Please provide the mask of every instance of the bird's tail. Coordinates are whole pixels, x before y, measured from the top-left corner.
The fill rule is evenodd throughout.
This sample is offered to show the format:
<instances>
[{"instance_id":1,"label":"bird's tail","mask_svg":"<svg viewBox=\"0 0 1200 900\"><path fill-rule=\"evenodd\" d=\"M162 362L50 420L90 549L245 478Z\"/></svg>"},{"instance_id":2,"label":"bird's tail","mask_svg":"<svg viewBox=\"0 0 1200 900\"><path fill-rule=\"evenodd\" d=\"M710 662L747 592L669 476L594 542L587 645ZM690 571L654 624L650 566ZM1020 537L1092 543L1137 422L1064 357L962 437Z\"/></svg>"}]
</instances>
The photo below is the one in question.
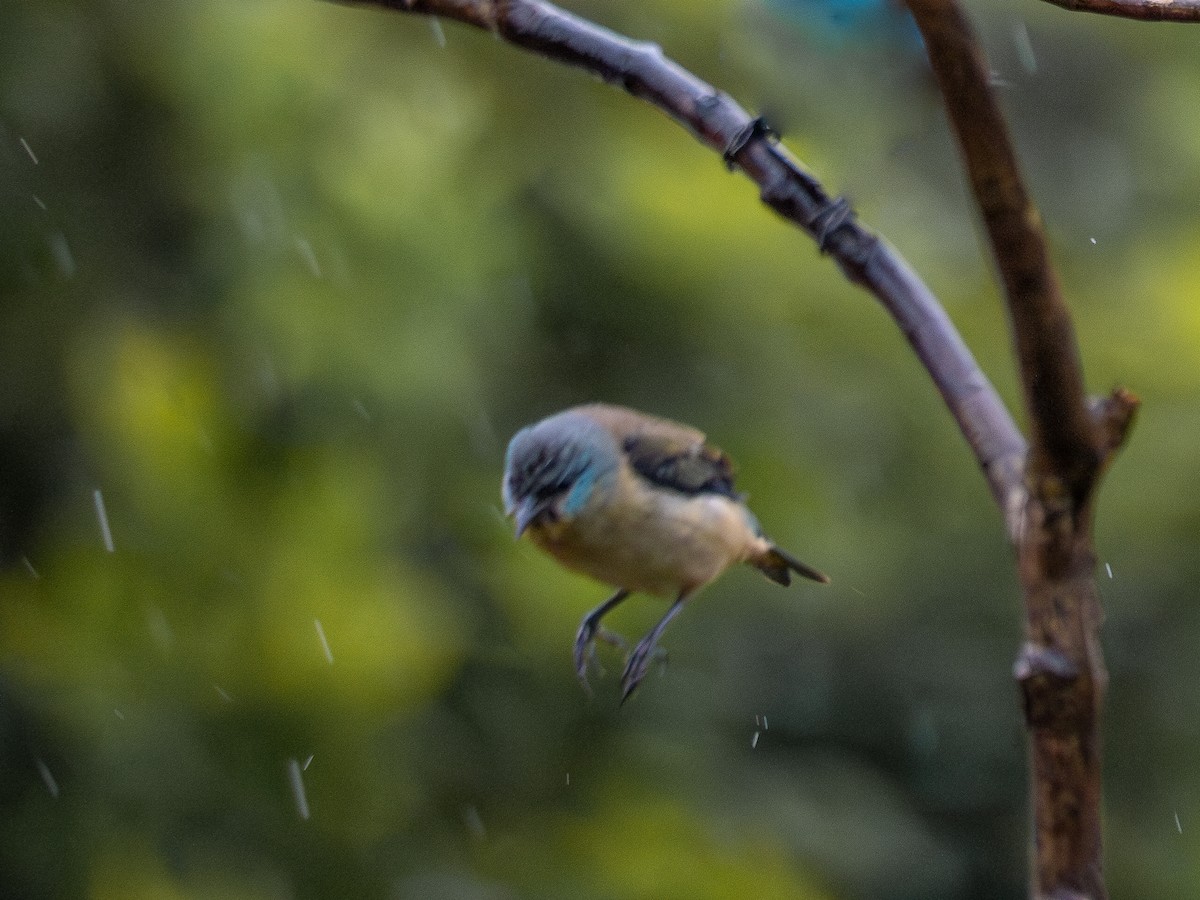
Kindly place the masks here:
<instances>
[{"instance_id":1,"label":"bird's tail","mask_svg":"<svg viewBox=\"0 0 1200 900\"><path fill-rule=\"evenodd\" d=\"M791 572L820 583L829 583L830 579L824 574L801 562L778 546L771 544L765 553L750 562L763 572L767 577L779 584L786 586L791 583Z\"/></svg>"}]
</instances>

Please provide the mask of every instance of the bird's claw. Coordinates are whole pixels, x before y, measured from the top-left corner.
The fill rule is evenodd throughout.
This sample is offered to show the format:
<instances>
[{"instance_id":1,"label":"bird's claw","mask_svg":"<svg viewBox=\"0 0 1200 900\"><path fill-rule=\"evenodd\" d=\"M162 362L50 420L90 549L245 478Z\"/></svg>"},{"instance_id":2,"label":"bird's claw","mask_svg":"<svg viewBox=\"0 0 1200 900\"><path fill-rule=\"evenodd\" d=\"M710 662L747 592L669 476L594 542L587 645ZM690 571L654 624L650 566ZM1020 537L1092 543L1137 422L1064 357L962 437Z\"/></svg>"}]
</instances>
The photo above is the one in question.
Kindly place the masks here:
<instances>
[{"instance_id":1,"label":"bird's claw","mask_svg":"<svg viewBox=\"0 0 1200 900\"><path fill-rule=\"evenodd\" d=\"M666 650L657 646L655 642L644 640L637 644L627 658L621 681L622 693L621 700L622 704L629 699L655 662L660 662L665 666L668 659L668 654Z\"/></svg>"},{"instance_id":2,"label":"bird's claw","mask_svg":"<svg viewBox=\"0 0 1200 900\"><path fill-rule=\"evenodd\" d=\"M589 698L593 693L587 678L588 669L595 658L595 641L600 640L623 651L627 650L628 643L622 636L601 626L595 625L585 620L581 625L577 634L574 650L574 662L577 676Z\"/></svg>"},{"instance_id":3,"label":"bird's claw","mask_svg":"<svg viewBox=\"0 0 1200 900\"><path fill-rule=\"evenodd\" d=\"M573 657L577 675L583 688L590 698L592 691L587 679L587 673L588 665L593 655L595 627L585 620L581 625L576 637Z\"/></svg>"}]
</instances>

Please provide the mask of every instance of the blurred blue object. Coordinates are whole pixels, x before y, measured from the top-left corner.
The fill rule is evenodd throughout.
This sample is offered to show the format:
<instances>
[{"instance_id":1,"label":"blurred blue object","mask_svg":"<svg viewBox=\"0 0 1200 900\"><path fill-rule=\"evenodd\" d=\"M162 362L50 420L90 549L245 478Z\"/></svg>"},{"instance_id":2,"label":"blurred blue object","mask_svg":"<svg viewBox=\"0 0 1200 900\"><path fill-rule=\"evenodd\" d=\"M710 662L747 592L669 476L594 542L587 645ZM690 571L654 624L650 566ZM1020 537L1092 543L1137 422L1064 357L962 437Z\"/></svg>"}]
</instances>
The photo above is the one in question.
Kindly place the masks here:
<instances>
[{"instance_id":1,"label":"blurred blue object","mask_svg":"<svg viewBox=\"0 0 1200 900\"><path fill-rule=\"evenodd\" d=\"M843 48L857 44L888 44L908 52L920 50L922 43L919 32L908 10L897 0L764 0L764 5L774 14L802 30L813 43L826 47Z\"/></svg>"}]
</instances>

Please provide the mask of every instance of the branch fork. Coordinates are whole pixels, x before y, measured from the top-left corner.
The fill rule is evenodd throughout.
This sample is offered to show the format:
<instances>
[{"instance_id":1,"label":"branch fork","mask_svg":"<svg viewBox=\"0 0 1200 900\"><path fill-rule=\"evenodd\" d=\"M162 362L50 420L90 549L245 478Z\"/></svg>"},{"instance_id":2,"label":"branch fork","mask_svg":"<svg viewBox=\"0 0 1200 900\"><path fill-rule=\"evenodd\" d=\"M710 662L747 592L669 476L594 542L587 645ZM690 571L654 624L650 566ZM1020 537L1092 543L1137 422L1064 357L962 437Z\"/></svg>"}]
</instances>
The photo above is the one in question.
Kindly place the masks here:
<instances>
[{"instance_id":1,"label":"branch fork","mask_svg":"<svg viewBox=\"0 0 1200 900\"><path fill-rule=\"evenodd\" d=\"M1032 895L1039 900L1103 900L1107 897L1102 875L1099 718L1107 681L1098 636L1100 620L1091 525L1097 483L1128 436L1138 405L1136 395L1121 387L1102 398L1088 400L1072 321L1048 252L1039 214L1027 193L979 44L956 0L906 0L922 35L987 233L1008 309L1030 434L1028 442L935 297L893 248L861 224L844 198L833 198L776 139L761 118L753 118L731 98L667 58L656 44L633 41L540 0L343 0L457 20L490 31L516 46L589 72L662 110L758 185L762 202L812 237L852 281L871 293L895 320L930 375L981 467L1014 548L1025 607L1025 639L1014 665L1030 737L1035 856ZM1200 20L1200 0L1047 0L1065 7L1147 19Z\"/></svg>"}]
</instances>

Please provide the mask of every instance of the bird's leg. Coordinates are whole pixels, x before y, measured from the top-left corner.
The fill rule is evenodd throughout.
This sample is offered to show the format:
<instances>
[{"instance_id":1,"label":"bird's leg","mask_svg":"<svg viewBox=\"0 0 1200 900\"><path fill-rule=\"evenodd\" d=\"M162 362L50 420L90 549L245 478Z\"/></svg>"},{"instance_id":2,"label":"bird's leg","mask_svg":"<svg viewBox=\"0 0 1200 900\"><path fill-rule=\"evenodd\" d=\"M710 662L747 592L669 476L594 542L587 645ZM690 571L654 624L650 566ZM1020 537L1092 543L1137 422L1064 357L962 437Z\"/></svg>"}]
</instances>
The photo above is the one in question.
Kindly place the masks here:
<instances>
[{"instance_id":1,"label":"bird's leg","mask_svg":"<svg viewBox=\"0 0 1200 900\"><path fill-rule=\"evenodd\" d=\"M620 588L609 599L586 615L580 625L575 642L574 660L578 677L586 692L590 695L591 690L587 680L587 669L596 637L606 642L623 648L625 643L621 637L605 629L600 626L601 618L629 596L630 590Z\"/></svg>"},{"instance_id":2,"label":"bird's leg","mask_svg":"<svg viewBox=\"0 0 1200 900\"><path fill-rule=\"evenodd\" d=\"M683 607L692 592L684 590L678 597L665 614L649 633L637 644L627 660L622 677L622 704L628 699L644 677L658 652L657 642L669 623Z\"/></svg>"}]
</instances>

